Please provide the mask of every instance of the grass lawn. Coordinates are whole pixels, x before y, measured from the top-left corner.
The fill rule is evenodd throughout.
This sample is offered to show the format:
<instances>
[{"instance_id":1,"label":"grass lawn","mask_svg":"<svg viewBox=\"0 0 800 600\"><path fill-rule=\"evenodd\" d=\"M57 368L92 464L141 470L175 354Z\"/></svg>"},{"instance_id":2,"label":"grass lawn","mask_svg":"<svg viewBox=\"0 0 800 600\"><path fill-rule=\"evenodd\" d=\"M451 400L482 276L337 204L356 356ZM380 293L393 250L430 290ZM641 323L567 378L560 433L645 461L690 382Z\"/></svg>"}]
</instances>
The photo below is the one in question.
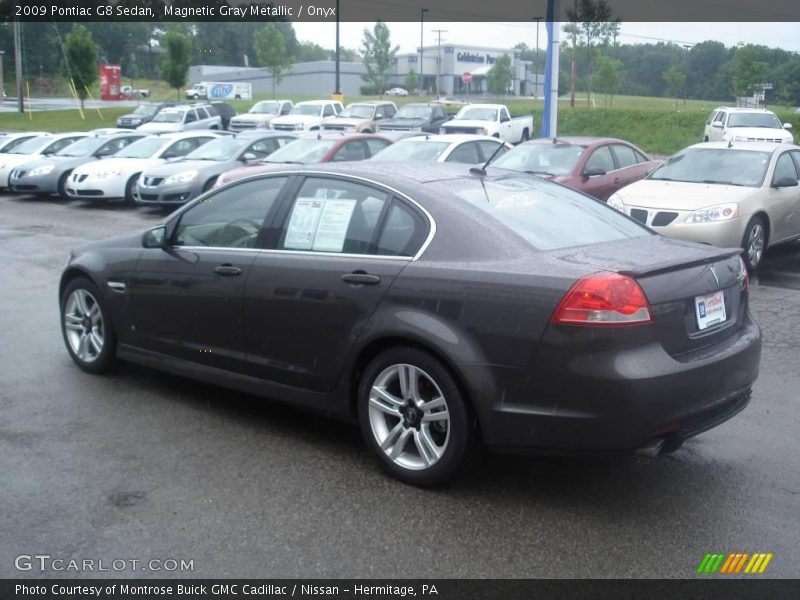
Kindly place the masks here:
<instances>
[{"instance_id":1,"label":"grass lawn","mask_svg":"<svg viewBox=\"0 0 800 600\"><path fill-rule=\"evenodd\" d=\"M575 107L569 107L569 97L561 97L559 101L559 135L583 135L615 137L628 140L651 154L670 155L687 146L702 140L705 121L713 108L727 103L720 101L681 100L633 96L616 96L610 101L598 95L588 104L585 93L577 93ZM117 117L133 110L128 108L102 109L102 118L95 109L86 108L84 121L77 110L47 111L34 112L32 120L28 116L17 113L0 113L0 130L33 130L58 131L82 130L115 126ZM472 97L472 102L501 103L507 104L512 116L534 114L536 132L541 122L543 102L532 98L518 98ZM161 81L133 81L135 87L151 89L151 100L175 99L177 93ZM797 136L800 128L800 115L786 109L776 109L777 114L783 122L792 122ZM255 101L272 98L270 93L258 93L253 101L237 100L230 101L239 113L246 112ZM278 96L295 102L328 97L328 94L306 95L289 94ZM384 98L395 102L398 106L411 102L422 102L430 100L426 97L411 96L400 98ZM377 99L373 96L346 96L345 103Z\"/></svg>"}]
</instances>

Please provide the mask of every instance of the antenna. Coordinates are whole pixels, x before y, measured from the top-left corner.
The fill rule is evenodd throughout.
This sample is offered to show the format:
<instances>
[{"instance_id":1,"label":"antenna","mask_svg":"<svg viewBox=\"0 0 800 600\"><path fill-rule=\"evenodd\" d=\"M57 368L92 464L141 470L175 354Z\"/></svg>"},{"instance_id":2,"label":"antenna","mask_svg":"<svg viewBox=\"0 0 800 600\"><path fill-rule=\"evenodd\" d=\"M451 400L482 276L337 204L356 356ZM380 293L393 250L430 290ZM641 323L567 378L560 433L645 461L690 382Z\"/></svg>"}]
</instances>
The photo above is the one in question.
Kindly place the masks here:
<instances>
[{"instance_id":1,"label":"antenna","mask_svg":"<svg viewBox=\"0 0 800 600\"><path fill-rule=\"evenodd\" d=\"M476 175L483 176L487 175L486 168L499 152L499 151L505 147L505 143L500 143L493 154L491 156L483 165L482 167L475 167L470 168L470 173Z\"/></svg>"}]
</instances>

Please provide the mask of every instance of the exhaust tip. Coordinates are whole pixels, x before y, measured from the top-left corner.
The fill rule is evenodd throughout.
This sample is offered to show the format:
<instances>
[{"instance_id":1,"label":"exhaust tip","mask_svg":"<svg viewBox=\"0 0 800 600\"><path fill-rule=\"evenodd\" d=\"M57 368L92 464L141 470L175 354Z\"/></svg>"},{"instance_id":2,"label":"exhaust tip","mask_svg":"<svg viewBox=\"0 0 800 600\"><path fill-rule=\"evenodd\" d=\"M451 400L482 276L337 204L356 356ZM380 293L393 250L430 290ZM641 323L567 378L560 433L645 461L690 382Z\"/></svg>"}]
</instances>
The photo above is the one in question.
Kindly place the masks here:
<instances>
[{"instance_id":1,"label":"exhaust tip","mask_svg":"<svg viewBox=\"0 0 800 600\"><path fill-rule=\"evenodd\" d=\"M650 439L643 447L637 449L635 452L636 455L653 458L659 455L665 442L665 438L661 437Z\"/></svg>"}]
</instances>

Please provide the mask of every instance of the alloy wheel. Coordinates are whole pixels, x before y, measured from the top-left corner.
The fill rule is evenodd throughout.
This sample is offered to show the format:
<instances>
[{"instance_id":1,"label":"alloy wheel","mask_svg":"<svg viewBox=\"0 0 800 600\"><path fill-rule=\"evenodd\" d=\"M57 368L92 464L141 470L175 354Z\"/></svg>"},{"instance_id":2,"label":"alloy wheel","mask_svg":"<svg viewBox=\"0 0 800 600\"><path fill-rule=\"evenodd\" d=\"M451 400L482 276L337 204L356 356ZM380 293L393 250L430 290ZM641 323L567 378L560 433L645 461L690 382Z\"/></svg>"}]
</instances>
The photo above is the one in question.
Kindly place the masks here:
<instances>
[{"instance_id":1,"label":"alloy wheel","mask_svg":"<svg viewBox=\"0 0 800 600\"><path fill-rule=\"evenodd\" d=\"M765 242L765 238L763 225L759 222L754 222L751 227L748 234L746 249L749 263L752 268L756 268L759 264L763 254Z\"/></svg>"},{"instance_id":2,"label":"alloy wheel","mask_svg":"<svg viewBox=\"0 0 800 600\"><path fill-rule=\"evenodd\" d=\"M443 455L450 439L450 415L446 399L439 386L429 374L414 365L406 364L394 364L384 369L373 381L369 394L368 415L372 434L379 447L395 465L412 470L423 470L432 467Z\"/></svg>"},{"instance_id":3,"label":"alloy wheel","mask_svg":"<svg viewBox=\"0 0 800 600\"><path fill-rule=\"evenodd\" d=\"M84 363L92 363L99 358L103 350L105 342L105 329L102 312L96 298L85 289L77 288L67 298L64 309L64 324L67 341L73 353Z\"/></svg>"}]
</instances>

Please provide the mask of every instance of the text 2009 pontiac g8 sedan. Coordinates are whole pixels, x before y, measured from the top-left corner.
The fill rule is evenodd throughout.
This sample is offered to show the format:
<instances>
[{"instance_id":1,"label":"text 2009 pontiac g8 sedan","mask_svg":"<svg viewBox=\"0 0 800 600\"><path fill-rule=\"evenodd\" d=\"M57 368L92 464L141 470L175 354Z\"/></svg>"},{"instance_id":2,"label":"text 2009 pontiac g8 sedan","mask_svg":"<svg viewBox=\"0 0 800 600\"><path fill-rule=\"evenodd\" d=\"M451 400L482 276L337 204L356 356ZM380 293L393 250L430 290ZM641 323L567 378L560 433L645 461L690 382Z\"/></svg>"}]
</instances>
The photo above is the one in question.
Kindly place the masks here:
<instances>
[{"instance_id":1,"label":"text 2009 pontiac g8 sedan","mask_svg":"<svg viewBox=\"0 0 800 600\"><path fill-rule=\"evenodd\" d=\"M604 204L552 183L519 173L495 175L457 165L360 164L287 167L212 190L145 233L91 244L72 252L59 286L63 334L71 357L84 371L102 372L116 357L359 421L368 444L384 467L400 480L423 485L441 482L455 473L476 441L504 451L673 451L687 438L731 417L747 405L760 362L760 334L748 311L748 277L738 251L663 238Z\"/></svg>"}]
</instances>

